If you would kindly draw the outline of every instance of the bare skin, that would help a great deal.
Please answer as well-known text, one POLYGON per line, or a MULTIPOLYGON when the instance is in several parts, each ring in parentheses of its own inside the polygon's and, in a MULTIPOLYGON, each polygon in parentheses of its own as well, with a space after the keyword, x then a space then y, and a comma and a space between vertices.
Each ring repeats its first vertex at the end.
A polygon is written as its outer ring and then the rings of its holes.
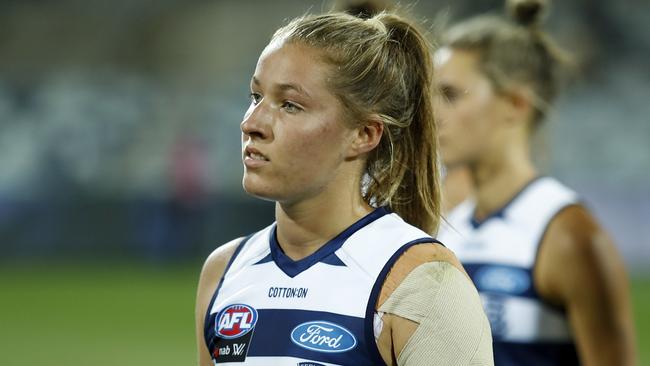
POLYGON ((223 245, 216 249, 207 259, 202 269, 198 285, 197 294, 195 305, 195 325, 199 365, 204 366, 212 365, 212 363, 208 349, 204 339, 204 325, 207 308, 230 259, 242 239, 241 237, 223 245))
MULTIPOLYGON (((498 93, 493 90, 488 79, 479 71, 476 52, 464 50, 444 49, 443 55, 437 59, 438 84, 449 98, 440 101, 442 154, 447 166, 468 168, 474 190, 476 203, 475 218, 480 221, 505 204, 538 174, 530 156, 530 137, 529 124, 532 117, 532 104, 527 101, 526 87, 515 88, 508 93, 498 93)), ((541 244, 539 256, 534 275, 534 281, 543 299, 566 309, 582 364, 588 366, 623 365, 636 365, 634 333, 627 276, 622 262, 614 245, 602 228, 583 206, 571 206, 554 217, 541 244)))
POLYGON ((631 310, 628 281, 623 263, 611 240, 589 212, 584 207, 575 205, 567 208, 558 214, 551 223, 542 244, 534 277, 536 285, 544 299, 567 309, 571 327, 576 337, 579 354, 584 365, 635 365, 634 332, 631 310))
POLYGON ((443 202, 443 212, 448 213, 461 203, 472 196, 473 192, 471 177, 468 170, 464 167, 456 167, 447 171, 443 183, 443 192, 442 196, 443 202))

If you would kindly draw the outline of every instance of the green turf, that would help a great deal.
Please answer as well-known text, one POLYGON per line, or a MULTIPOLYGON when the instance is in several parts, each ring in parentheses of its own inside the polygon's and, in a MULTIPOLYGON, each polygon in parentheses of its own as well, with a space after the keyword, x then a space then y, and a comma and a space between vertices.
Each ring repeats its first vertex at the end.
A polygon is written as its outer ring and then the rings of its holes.
POLYGON ((636 328, 637 332, 637 347, 639 355, 639 366, 650 366, 650 278, 646 277, 645 279, 638 279, 632 282, 632 295, 636 328))
MULTIPOLYGON (((196 365, 193 323, 193 307, 196 282, 200 264, 190 267, 160 270, 118 265, 98 268, 38 269, 0 269, 0 366, 40 365, 57 366, 135 366, 150 365, 163 366, 196 365)), ((637 328, 641 366, 650 364, 650 279, 633 281, 633 296, 637 328)))
POLYGON ((184 269, 166 270, 138 270, 122 266, 114 268, 58 270, 50 271, 0 270, 0 366, 31 365, 71 366, 138 365, 195 365, 195 354, 193 322, 193 308, 195 288, 199 266, 193 270, 184 269))

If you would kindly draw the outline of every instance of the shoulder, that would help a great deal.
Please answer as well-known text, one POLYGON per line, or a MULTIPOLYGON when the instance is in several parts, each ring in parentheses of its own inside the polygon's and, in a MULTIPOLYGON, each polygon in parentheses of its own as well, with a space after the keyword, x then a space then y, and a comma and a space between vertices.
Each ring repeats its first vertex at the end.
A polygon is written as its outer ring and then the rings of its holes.
POLYGON ((204 263, 201 272, 201 279, 212 279, 217 278, 218 281, 223 275, 226 268, 238 246, 239 246, 244 238, 240 237, 224 244, 215 249, 208 257, 204 263))
MULTIPOLYGON (((382 318, 383 328, 377 342, 381 355, 388 364, 423 364, 425 359, 432 364, 446 363, 452 360, 461 364, 469 364, 469 360, 484 357, 491 360, 491 339, 487 319, 484 314, 478 293, 453 253, 442 245, 433 243, 414 246, 405 252, 394 265, 385 282, 376 309, 385 315, 382 318), (430 353, 431 349, 443 350, 439 352, 430 353), (439 337, 431 334, 445 334, 439 337), (399 361, 388 363, 391 359, 399 361)), ((471 363, 473 364, 492 364, 488 363, 471 363)))
POLYGON ((381 306, 394 291, 414 269, 426 263, 435 262, 441 262, 450 264, 463 273, 465 273, 462 266, 452 251, 440 244, 431 242, 433 243, 427 243, 415 245, 405 251, 395 263, 386 277, 379 296, 377 307, 381 306))
POLYGON ((568 240, 575 243, 579 239, 589 238, 601 230, 600 226, 593 215, 583 206, 579 204, 573 204, 565 207, 558 212, 551 220, 546 233, 545 238, 560 239, 568 240))
POLYGON ((235 252, 237 248, 244 239, 242 238, 238 238, 220 246, 210 254, 203 265, 200 275, 197 291, 197 305, 206 305, 209 301, 219 282, 223 276, 227 266, 235 252))
POLYGON ((583 260, 588 259, 592 255, 597 255, 599 251, 612 244, 611 243, 606 233, 591 213, 582 205, 574 204, 564 208, 555 215, 550 221, 540 245, 540 255, 543 254, 551 255, 555 261, 559 259, 560 263, 568 265, 576 260, 583 260))
POLYGON ((535 276, 542 293, 559 302, 571 291, 583 285, 590 283, 589 279, 602 273, 609 261, 614 260, 618 257, 615 246, 610 238, 594 217, 584 206, 576 204, 566 207, 556 214, 551 220, 540 244, 535 276))
POLYGON ((209 255, 204 264, 201 271, 197 292, 195 306, 195 329, 197 342, 199 353, 199 364, 204 365, 212 364, 209 357, 209 352, 206 347, 206 343, 202 341, 204 328, 205 317, 213 295, 225 271, 227 266, 243 238, 238 238, 220 246, 209 255))
POLYGON ((202 268, 197 289, 196 310, 197 314, 197 318, 202 317, 205 312, 215 290, 225 272, 226 268, 238 246, 242 242, 243 238, 238 238, 220 246, 209 255, 202 268))

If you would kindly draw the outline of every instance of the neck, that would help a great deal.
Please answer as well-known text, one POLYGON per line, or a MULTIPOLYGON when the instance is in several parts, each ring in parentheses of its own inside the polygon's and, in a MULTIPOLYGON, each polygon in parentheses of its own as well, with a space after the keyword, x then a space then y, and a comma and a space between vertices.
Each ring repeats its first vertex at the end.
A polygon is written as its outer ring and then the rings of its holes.
POLYGON ((286 255, 295 260, 301 259, 313 253, 338 234, 373 210, 363 199, 359 191, 360 182, 348 182, 348 189, 343 190, 330 188, 325 190, 314 197, 297 202, 288 203, 284 202, 277 202, 275 210, 277 225, 277 236, 278 242, 286 255))
POLYGON ((538 175, 537 171, 530 160, 528 153, 510 151, 501 156, 501 158, 477 163, 470 167, 471 176, 475 189, 476 204, 475 215, 476 219, 481 220, 493 212, 502 207, 508 202, 527 184, 538 175))

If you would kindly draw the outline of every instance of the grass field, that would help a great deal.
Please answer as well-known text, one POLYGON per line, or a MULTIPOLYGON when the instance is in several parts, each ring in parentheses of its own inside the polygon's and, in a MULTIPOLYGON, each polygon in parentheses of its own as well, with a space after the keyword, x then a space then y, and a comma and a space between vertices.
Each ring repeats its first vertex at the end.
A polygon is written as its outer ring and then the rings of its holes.
MULTIPOLYGON (((181 268, 145 269, 125 265, 99 266, 95 268, 63 267, 52 269, 44 268, 0 268, 0 366, 40 365, 59 366, 140 366, 145 365, 168 366, 195 365, 195 346, 193 324, 194 293, 200 264, 181 268)), ((633 292, 641 365, 650 365, 650 278, 633 281, 633 292)))

